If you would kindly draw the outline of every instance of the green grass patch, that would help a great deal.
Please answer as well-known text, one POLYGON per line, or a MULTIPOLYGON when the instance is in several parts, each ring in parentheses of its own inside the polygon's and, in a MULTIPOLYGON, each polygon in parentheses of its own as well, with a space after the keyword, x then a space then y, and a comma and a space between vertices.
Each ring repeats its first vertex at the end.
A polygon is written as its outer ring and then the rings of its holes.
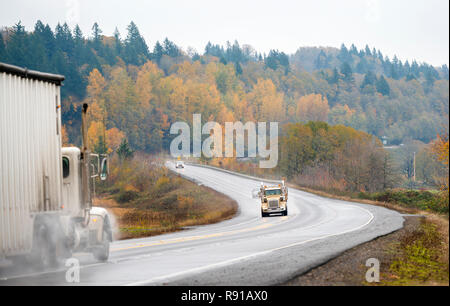
POLYGON ((415 208, 426 211, 431 211, 439 213, 447 214, 449 213, 448 202, 448 197, 446 201, 440 192, 395 189, 396 190, 388 190, 381 192, 370 193, 364 192, 360 192, 357 196, 358 198, 383 202, 394 203, 406 207, 415 208))
POLYGON ((404 237, 397 243, 393 247, 393 251, 396 255, 389 268, 389 275, 385 276, 382 284, 387 285, 414 285, 442 283, 448 283, 449 279, 449 273, 448 258, 443 258, 441 250, 444 242, 437 229, 436 225, 428 221, 424 220, 421 224, 419 229, 404 237))

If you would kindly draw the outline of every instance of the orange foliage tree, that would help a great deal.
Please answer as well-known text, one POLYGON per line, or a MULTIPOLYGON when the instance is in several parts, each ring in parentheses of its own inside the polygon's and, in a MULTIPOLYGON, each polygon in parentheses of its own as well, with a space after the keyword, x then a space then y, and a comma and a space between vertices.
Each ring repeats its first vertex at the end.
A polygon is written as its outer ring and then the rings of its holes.
POLYGON ((297 104, 296 115, 299 121, 305 122, 312 121, 327 121, 328 117, 329 107, 328 102, 326 97, 324 97, 320 94, 311 94, 309 95, 303 96, 298 100, 297 104))
POLYGON ((445 171, 446 175, 441 180, 442 182, 440 187, 448 193, 449 187, 449 175, 448 177, 449 171, 449 139, 448 134, 438 134, 436 140, 432 144, 431 148, 432 152, 437 160, 441 163, 445 171))

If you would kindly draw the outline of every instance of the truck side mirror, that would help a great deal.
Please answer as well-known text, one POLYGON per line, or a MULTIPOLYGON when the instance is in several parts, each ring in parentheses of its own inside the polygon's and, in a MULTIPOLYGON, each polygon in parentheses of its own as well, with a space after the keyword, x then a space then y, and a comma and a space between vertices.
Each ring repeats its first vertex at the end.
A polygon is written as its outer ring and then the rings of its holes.
POLYGON ((253 189, 252 192, 252 198, 253 198, 255 199, 260 197, 260 190, 258 189, 253 189))
POLYGON ((106 156, 102 161, 101 163, 100 174, 100 179, 103 181, 107 179, 107 175, 109 174, 109 170, 108 159, 106 156))
POLYGON ((90 175, 91 178, 95 178, 99 176, 99 170, 100 162, 100 158, 98 154, 91 154, 93 153, 89 154, 90 160, 90 165, 92 168, 92 172, 90 175))

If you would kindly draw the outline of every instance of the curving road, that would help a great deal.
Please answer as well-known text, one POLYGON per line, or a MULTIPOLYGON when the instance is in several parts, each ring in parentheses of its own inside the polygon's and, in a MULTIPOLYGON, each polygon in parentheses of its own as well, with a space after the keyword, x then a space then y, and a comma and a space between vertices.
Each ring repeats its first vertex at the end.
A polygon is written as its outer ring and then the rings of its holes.
MULTIPOLYGON (((189 165, 179 170, 174 169, 172 164, 168 162, 168 167, 186 177, 228 195, 239 203, 239 215, 229 220, 211 225, 201 226, 179 232, 147 238, 118 241, 112 243, 110 260, 106 263, 98 263, 88 254, 75 254, 81 264, 80 285, 273 285, 282 283, 323 263, 349 248, 399 229, 403 226, 403 217, 399 213, 380 207, 336 200, 321 197, 290 188, 288 207, 290 216, 261 218, 258 199, 252 199, 252 190, 259 187, 260 181, 207 168, 189 165)), ((15 269, 0 266, 0 285, 74 285, 65 282, 66 268, 63 266, 56 270, 44 272, 33 272, 27 268, 15 269)))

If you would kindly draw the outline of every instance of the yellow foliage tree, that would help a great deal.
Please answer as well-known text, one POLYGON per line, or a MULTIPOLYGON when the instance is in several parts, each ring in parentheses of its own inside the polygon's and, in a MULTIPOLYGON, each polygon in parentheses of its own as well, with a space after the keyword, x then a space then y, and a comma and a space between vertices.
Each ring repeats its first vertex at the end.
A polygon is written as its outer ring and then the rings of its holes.
POLYGON ((445 177, 441 179, 442 183, 441 188, 447 192, 447 197, 448 199, 449 181, 449 139, 448 134, 444 134, 440 135, 438 134, 436 140, 432 143, 431 148, 432 152, 437 160, 441 163, 445 171, 446 175, 445 177))
POLYGON ((88 145, 91 151, 93 149, 98 141, 99 137, 104 135, 104 126, 102 122, 96 121, 92 121, 88 129, 88 145))
POLYGON ((247 96, 247 100, 250 108, 252 109, 252 113, 254 118, 260 121, 275 122, 279 122, 284 120, 285 116, 283 105, 283 94, 277 92, 276 88, 271 79, 264 80, 259 78, 253 89, 247 96))
POLYGON ((304 122, 313 121, 327 121, 328 117, 329 107, 327 99, 320 94, 311 94, 309 95, 303 96, 298 100, 297 104, 296 115, 299 120, 304 122))
POLYGON ((61 132, 61 136, 62 146, 66 147, 69 146, 69 141, 65 125, 62 125, 61 132))
POLYGON ((117 150, 122 141, 125 137, 124 133, 115 127, 106 131, 106 144, 108 149, 108 153, 110 153, 117 150))
POLYGON ((351 109, 348 105, 344 105, 338 104, 332 108, 329 113, 329 118, 330 124, 334 124, 334 125, 338 124, 343 125, 350 125, 352 120, 353 115, 355 114, 355 110, 351 109))
POLYGON ((136 84, 136 89, 140 105, 143 109, 143 111, 148 111, 150 108, 151 102, 154 97, 153 88, 159 85, 159 81, 164 75, 163 71, 159 69, 157 65, 150 61, 149 61, 141 67, 138 73, 136 84))
POLYGON ((88 94, 92 97, 100 96, 106 86, 106 82, 102 75, 97 69, 93 69, 89 75, 88 80, 89 83, 87 87, 88 94))

